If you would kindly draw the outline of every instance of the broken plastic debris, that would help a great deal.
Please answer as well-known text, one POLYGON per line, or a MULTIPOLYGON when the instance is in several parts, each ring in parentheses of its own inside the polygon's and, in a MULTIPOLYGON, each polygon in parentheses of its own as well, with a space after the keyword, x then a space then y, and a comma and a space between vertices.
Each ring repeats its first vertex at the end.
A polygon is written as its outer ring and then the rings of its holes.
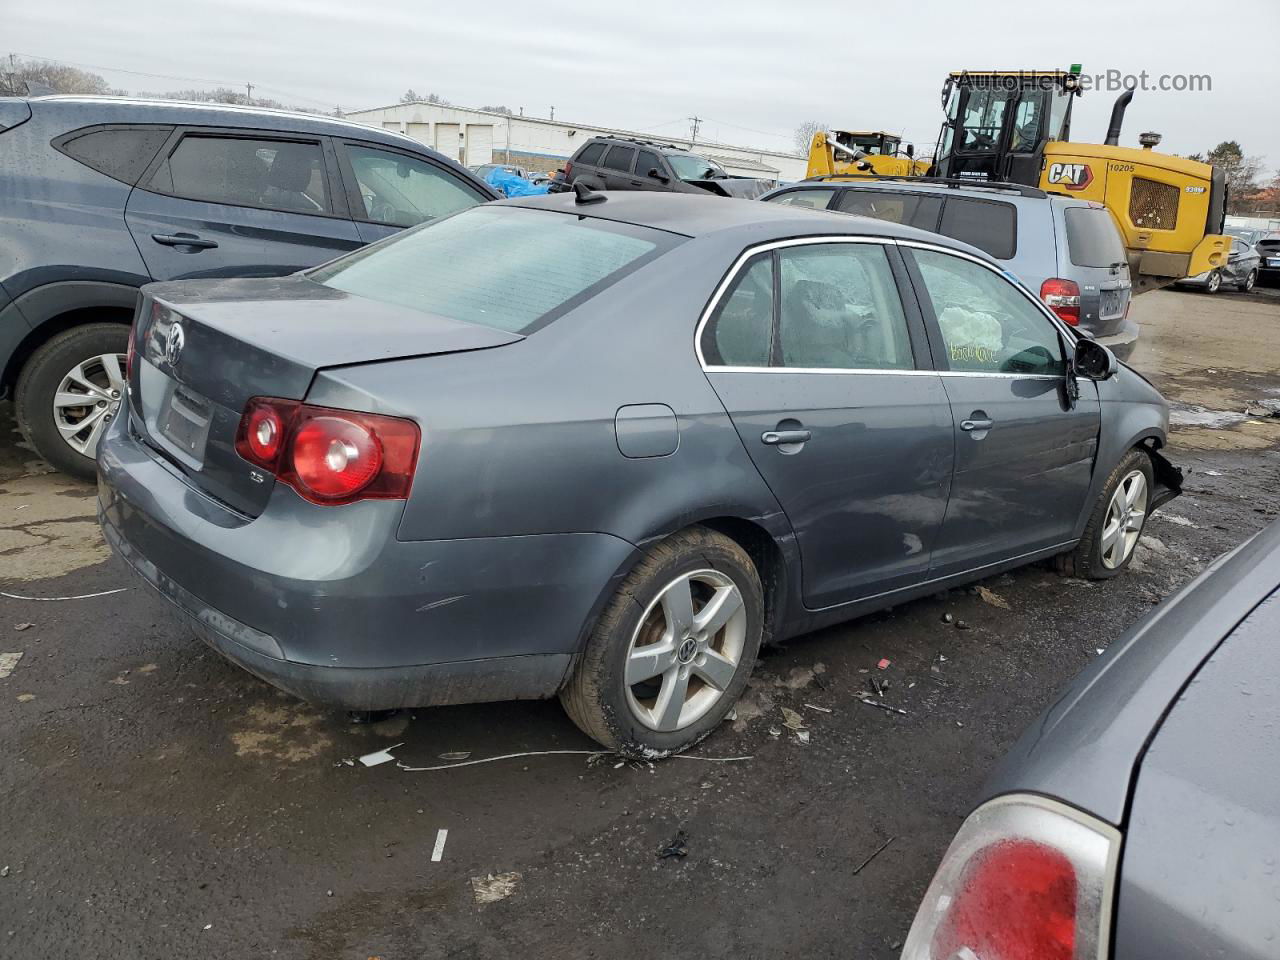
POLYGON ((796 737, 799 742, 806 745, 810 743, 810 731, 806 729, 800 729, 795 731, 796 737))
POLYGON ((431 862, 441 862, 448 834, 447 828, 441 828, 438 831, 431 857, 431 862))
POLYGON ((941 618, 941 622, 945 624, 949 624, 953 623, 955 618, 953 614, 949 612, 943 614, 941 618))
MULTIPOLYGON (((589 765, 600 760, 600 758, 619 755, 611 751, 563 749, 559 750, 529 751, 461 761, 431 766, 410 766, 398 761, 397 766, 405 772, 428 772, 445 770, 519 758, 561 755, 580 755, 587 756, 589 765)), ((738 762, 753 759, 753 755, 747 755, 728 757, 712 757, 683 754, 674 754, 669 759, 723 763, 738 762)), ((625 765, 626 761, 624 757, 619 763, 615 765, 615 769, 625 765)), ((653 759, 663 759, 662 755, 654 753, 653 759)), ((387 750, 403 745, 397 744, 387 750)), ((369 754, 372 758, 378 754, 369 754)), ((379 763, 386 761, 379 759, 379 763)))
POLYGON ((887 669, 891 665, 891 661, 886 658, 882 658, 877 665, 878 669, 883 670, 887 669))
POLYGON ((857 875, 877 857, 887 849, 888 847, 896 838, 891 836, 860 864, 852 871, 852 875, 857 875))
POLYGON ((24 656, 24 652, 16 652, 12 653, 0 653, 0 679, 4 679, 11 675, 19 662, 24 656))
POLYGON ((819 712, 829 714, 833 713, 832 709, 804 702, 803 707, 819 712))
POLYGON ((475 902, 479 904, 486 904, 495 902, 505 899, 515 893, 522 879, 521 872, 506 872, 498 874, 488 874, 487 876, 470 878, 475 902))
POLYGON ((776 738, 780 737, 782 730, 774 725, 769 728, 769 733, 771 737, 776 738))
POLYGON ((19 623, 14 626, 15 631, 24 631, 32 628, 35 624, 28 622, 19 623))
POLYGON ((395 758, 391 755, 390 751, 403 745, 403 743, 398 743, 381 750, 377 751, 358 757, 360 763, 367 767, 371 767, 394 760, 395 758))
POLYGON ((784 726, 796 731, 804 726, 803 718, 795 711, 787 707, 780 707, 782 713, 784 726))
POLYGON ((883 703, 862 696, 859 700, 863 703, 885 711, 905 716, 908 712, 902 709, 893 707, 883 703))
POLYGON ((660 849, 657 855, 658 859, 683 858, 687 856, 687 834, 683 829, 679 829, 674 837, 670 842, 660 849))
POLYGON ((119 588, 111 590, 87 594, 59 597, 35 597, 18 595, 0 591, 0 596, 10 599, 43 602, 76 600, 96 598, 115 594, 126 591, 130 588, 119 588))
POLYGON ((449 761, 467 760, 471 755, 471 751, 454 751, 443 753, 438 755, 438 759, 449 761))
POLYGON ((977 586, 978 595, 985 603, 998 608, 1006 610, 1010 610, 1011 608, 1008 602, 998 594, 991 590, 983 586, 977 586))

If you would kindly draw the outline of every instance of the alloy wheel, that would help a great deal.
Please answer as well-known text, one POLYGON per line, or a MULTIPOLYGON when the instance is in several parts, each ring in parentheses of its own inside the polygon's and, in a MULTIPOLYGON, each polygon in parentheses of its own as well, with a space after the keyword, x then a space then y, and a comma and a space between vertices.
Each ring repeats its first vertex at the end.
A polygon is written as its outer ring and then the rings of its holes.
POLYGON ((732 682, 741 661, 746 639, 747 610, 740 590, 728 576, 711 568, 685 573, 666 585, 644 612, 628 646, 625 669, 627 701, 635 717, 648 728, 663 732, 674 732, 692 725, 715 706, 732 682))
POLYGON ((1148 483, 1142 471, 1134 470, 1127 474, 1117 487, 1109 503, 1103 526, 1100 547, 1102 565, 1109 569, 1116 569, 1126 561, 1136 545, 1144 524, 1148 500, 1148 483))
POLYGON ((1257 277, 1257 270, 1250 272, 1247 276, 1243 286, 1243 291, 1247 293, 1252 291, 1256 283, 1257 277))
POLYGON ((1217 293, 1222 283, 1221 274, 1217 271, 1213 271, 1209 277, 1206 284, 1206 289, 1208 293, 1217 293))
POLYGON ((89 358, 76 365, 63 377, 53 397, 52 410, 55 423, 62 438, 77 453, 90 458, 95 457, 98 443, 103 430, 118 413, 126 387, 123 370, 126 357, 122 354, 108 353, 89 358))

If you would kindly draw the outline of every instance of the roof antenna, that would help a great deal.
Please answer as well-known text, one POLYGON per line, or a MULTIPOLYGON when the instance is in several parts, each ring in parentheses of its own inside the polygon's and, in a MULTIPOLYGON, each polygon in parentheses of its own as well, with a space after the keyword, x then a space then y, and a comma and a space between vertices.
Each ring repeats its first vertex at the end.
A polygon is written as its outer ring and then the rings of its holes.
POLYGON ((607 201, 607 197, 602 193, 592 191, 588 185, 581 181, 576 181, 573 185, 576 204, 589 204, 607 201))

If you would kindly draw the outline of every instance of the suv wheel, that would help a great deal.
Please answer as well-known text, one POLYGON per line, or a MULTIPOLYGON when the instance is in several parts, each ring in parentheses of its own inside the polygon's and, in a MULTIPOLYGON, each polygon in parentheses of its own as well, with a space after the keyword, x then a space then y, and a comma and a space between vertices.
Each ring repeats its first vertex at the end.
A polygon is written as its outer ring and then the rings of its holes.
POLYGON ((761 641, 764 601, 759 575, 749 557, 736 542, 708 529, 695 526, 655 545, 622 583, 601 616, 560 698, 568 714, 583 731, 606 747, 624 755, 650 758, 673 754, 693 746, 717 727, 741 694, 754 666, 761 641))
POLYGON ((126 389, 124 376, 129 327, 116 323, 96 323, 76 327, 51 338, 28 359, 20 375, 15 394, 15 417, 26 439, 43 459, 59 470, 86 479, 94 478, 96 450, 102 432, 118 412, 126 389))

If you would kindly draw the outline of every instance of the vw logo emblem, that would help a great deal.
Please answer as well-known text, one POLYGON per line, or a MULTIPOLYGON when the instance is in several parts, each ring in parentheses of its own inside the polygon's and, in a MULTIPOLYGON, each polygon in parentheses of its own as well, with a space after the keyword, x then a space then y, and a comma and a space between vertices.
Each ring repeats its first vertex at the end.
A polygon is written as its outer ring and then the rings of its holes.
POLYGON ((176 365, 182 353, 185 343, 185 336, 182 326, 175 322, 170 328, 164 351, 164 358, 170 366, 176 365))

